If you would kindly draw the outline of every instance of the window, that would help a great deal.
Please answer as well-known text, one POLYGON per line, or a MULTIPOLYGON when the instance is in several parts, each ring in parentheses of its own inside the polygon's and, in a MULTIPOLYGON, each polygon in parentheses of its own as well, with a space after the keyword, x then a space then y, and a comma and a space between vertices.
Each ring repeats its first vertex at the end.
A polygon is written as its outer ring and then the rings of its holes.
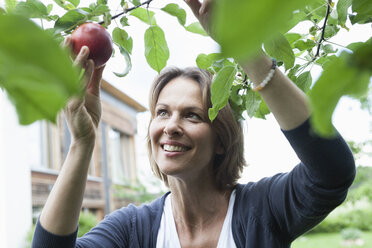
POLYGON ((51 134, 52 136, 52 129, 51 125, 45 121, 40 121, 34 123, 28 127, 30 130, 27 141, 30 145, 28 150, 30 161, 31 168, 48 169, 53 169, 53 164, 52 162, 53 158, 52 139, 51 134))
POLYGON ((109 165, 111 169, 111 176, 114 183, 121 184, 130 183, 133 178, 133 172, 132 168, 134 155, 133 149, 132 140, 131 136, 124 134, 117 130, 110 127, 108 131, 108 139, 107 146, 109 165))

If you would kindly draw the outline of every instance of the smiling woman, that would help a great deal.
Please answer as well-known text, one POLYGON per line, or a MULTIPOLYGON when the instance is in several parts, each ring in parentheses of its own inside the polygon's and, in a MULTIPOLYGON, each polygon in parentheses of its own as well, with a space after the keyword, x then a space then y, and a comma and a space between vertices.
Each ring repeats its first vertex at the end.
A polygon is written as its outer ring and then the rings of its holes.
MULTIPOLYGON (((110 214, 82 238, 76 239, 77 223, 84 193, 87 174, 96 136, 96 129, 100 120, 100 108, 99 87, 102 70, 93 70, 93 64, 88 62, 89 49, 82 49, 76 59, 76 64, 87 65, 84 80, 86 90, 85 99, 72 99, 65 110, 72 137, 71 147, 61 172, 38 221, 33 242, 34 247, 206 247, 262 247, 289 248, 295 239, 316 225, 344 200, 355 175, 355 166, 352 154, 340 134, 331 139, 322 138, 312 132, 309 122, 310 110, 306 95, 278 69, 272 59, 259 50, 254 59, 240 59, 239 63, 256 88, 260 85, 258 91, 274 115, 282 130, 301 162, 289 172, 262 179, 255 183, 237 184, 244 163, 242 130, 239 122, 235 119, 229 103, 216 113, 216 117, 211 123, 208 113, 211 103, 211 89, 214 85, 208 72, 197 68, 176 69, 172 68, 163 70, 155 80, 150 95, 150 108, 152 116, 148 132, 149 157, 155 172, 169 187, 170 191, 148 205, 124 207, 110 214)), ((189 5, 206 30, 213 30, 207 20, 211 1, 187 0, 189 5)))
POLYGON ((164 70, 155 80, 152 86, 149 102, 151 114, 151 123, 149 127, 148 142, 147 140, 150 162, 154 173, 168 185, 169 185, 167 176, 161 172, 156 161, 154 159, 151 133, 150 132, 152 127, 168 116, 167 109, 163 109, 162 99, 159 100, 160 95, 168 97, 169 101, 175 101, 165 106, 174 106, 179 103, 181 99, 184 99, 186 105, 185 107, 186 115, 198 115, 196 116, 186 118, 192 123, 199 124, 198 127, 202 124, 211 128, 214 135, 218 134, 212 146, 216 146, 217 156, 214 157, 213 175, 216 185, 221 189, 225 189, 233 187, 238 179, 245 163, 243 151, 243 136, 241 124, 236 121, 229 105, 220 110, 218 117, 211 123, 208 117, 208 109, 212 106, 210 98, 210 89, 212 81, 211 75, 206 71, 195 68, 187 68, 183 70, 173 67, 164 70), (185 97, 185 93, 192 88, 194 91, 189 93, 194 99, 185 97), (172 81, 173 87, 166 91, 162 89, 172 81))

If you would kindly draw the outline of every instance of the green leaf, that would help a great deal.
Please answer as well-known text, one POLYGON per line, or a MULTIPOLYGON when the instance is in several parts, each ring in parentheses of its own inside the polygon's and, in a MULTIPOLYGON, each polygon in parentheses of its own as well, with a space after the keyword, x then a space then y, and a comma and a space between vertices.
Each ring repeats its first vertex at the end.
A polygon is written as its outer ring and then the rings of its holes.
POLYGON ((294 27, 300 22, 306 19, 307 16, 305 12, 303 11, 298 11, 294 13, 292 13, 292 16, 286 25, 287 25, 286 28, 284 28, 282 32, 284 33, 290 30, 294 27))
POLYGON ((5 9, 4 9, 0 7, 0 15, 5 15, 6 13, 5 9))
POLYGON ((19 117, 19 122, 24 125, 29 124, 40 119, 46 119, 54 122, 58 112, 65 106, 67 99, 73 95, 81 94, 82 85, 79 81, 79 72, 73 65, 68 52, 61 49, 54 39, 33 22, 24 17, 17 15, 2 15, 0 18, 0 33, 5 35, 0 35, 0 81, 1 87, 5 89, 10 99, 15 106, 19 117))
POLYGON ((299 40, 294 43, 294 47, 300 50, 301 51, 312 49, 316 44, 313 40, 307 39, 306 41, 302 40, 299 40))
POLYGON ((210 67, 216 61, 222 58, 221 54, 219 53, 213 53, 209 54, 199 54, 196 59, 196 63, 198 67, 202 69, 206 69, 210 67))
POLYGON ((287 31, 289 21, 294 10, 300 9, 305 6, 306 1, 290 0, 285 1, 269 0, 221 0, 216 2, 215 10, 212 14, 212 20, 215 24, 212 36, 215 37, 217 42, 221 45, 222 49, 229 57, 242 58, 253 55, 260 47, 261 43, 270 38, 272 34, 281 31, 287 31))
POLYGON ((252 118, 256 113, 260 106, 262 99, 259 95, 259 94, 249 89, 245 95, 245 108, 249 117, 252 118))
POLYGON ((339 23, 338 20, 338 14, 336 9, 332 9, 330 13, 327 21, 327 25, 337 25, 339 23))
POLYGON ((68 11, 71 10, 75 9, 75 6, 72 4, 66 3, 66 1, 64 0, 53 0, 57 5, 64 9, 68 11))
POLYGON ((346 20, 347 22, 348 10, 352 3, 352 0, 339 0, 336 7, 337 8, 338 18, 339 23, 341 26, 345 26, 346 20))
POLYGON ((312 26, 311 26, 309 30, 309 34, 313 36, 317 36, 316 35, 318 31, 318 26, 316 25, 312 26))
POLYGON ((53 4, 48 4, 47 7, 47 13, 50 14, 50 13, 53 9, 53 4))
POLYGON ((371 0, 352 0, 352 11, 358 13, 356 14, 364 16, 368 17, 368 16, 372 17, 372 5, 370 1, 371 0))
POLYGON ((209 118, 212 122, 215 119, 220 109, 222 109, 227 104, 229 97, 232 84, 235 79, 235 76, 237 72, 236 68, 232 66, 227 66, 223 68, 216 74, 216 75, 213 81, 211 89, 211 95, 212 107, 208 111, 209 118))
POLYGON ((137 6, 141 4, 140 0, 130 0, 131 3, 135 6, 137 6))
POLYGON ((320 21, 324 19, 327 9, 327 1, 321 0, 311 0, 313 1, 308 1, 305 9, 305 13, 307 14, 308 21, 309 20, 315 23, 319 23, 320 21))
POLYGON ((17 0, 5 0, 5 7, 8 13, 9 11, 9 13, 12 12, 17 4, 17 0))
POLYGON ((368 85, 371 74, 361 70, 357 67, 349 66, 346 59, 341 58, 342 56, 347 57, 349 55, 344 52, 338 57, 329 63, 326 70, 324 70, 322 74, 313 87, 309 94, 310 99, 313 112, 311 120, 314 128, 319 134, 327 137, 335 134, 332 124, 332 118, 333 112, 339 100, 343 95, 360 96, 364 95, 368 90, 368 85))
POLYGON ((181 25, 184 26, 186 22, 186 11, 178 6, 178 5, 174 3, 171 3, 165 6, 165 7, 160 10, 162 10, 167 13, 173 16, 177 17, 178 20, 181 25))
POLYGON ((326 39, 330 38, 336 35, 340 29, 338 26, 334 25, 327 25, 325 29, 324 36, 325 40, 326 39))
POLYGON ((287 33, 284 35, 285 37, 291 45, 298 40, 302 38, 302 35, 301 35, 297 33, 287 33))
POLYGON ((129 54, 127 50, 123 47, 119 45, 119 49, 121 54, 122 54, 124 59, 125 59, 125 63, 126 67, 124 68, 123 72, 120 73, 114 72, 115 75, 119 77, 125 77, 130 71, 132 67, 131 59, 129 54))
POLYGON ((122 17, 120 20, 120 24, 123 26, 129 26, 128 19, 126 16, 122 17))
POLYGON ((21 15, 25 17, 32 18, 43 18, 47 19, 48 17, 48 12, 47 8, 43 3, 38 0, 28 0, 25 2, 19 2, 16 6, 13 13, 21 15))
POLYGON ((232 87, 231 88, 229 100, 229 103, 233 111, 234 116, 235 120, 240 121, 246 119, 243 117, 243 113, 245 110, 245 98, 239 93, 242 89, 242 85, 233 83, 232 87))
POLYGON ((194 22, 187 26, 185 26, 185 29, 190 32, 197 34, 199 34, 203 36, 208 36, 208 35, 202 27, 199 22, 194 22))
POLYGON ((261 102, 258 109, 255 114, 254 117, 262 119, 266 119, 266 115, 270 114, 270 111, 268 107, 264 101, 261 101, 261 102))
POLYGON ((329 56, 323 56, 316 60, 315 62, 320 65, 324 68, 328 67, 327 66, 327 63, 333 60, 334 59, 338 58, 337 57, 336 55, 333 55, 329 56))
POLYGON ((295 82, 295 83, 303 92, 307 93, 309 91, 312 84, 312 77, 310 71, 306 71, 298 76, 295 82))
POLYGON ((371 23, 372 21, 372 16, 366 15, 359 15, 361 14, 356 15, 350 14, 349 17, 352 24, 352 25, 357 24, 355 23, 362 24, 371 23))
POLYGON ((295 81, 292 79, 296 77, 295 76, 300 69, 301 67, 301 65, 297 64, 289 70, 287 74, 288 77, 293 81, 295 81))
POLYGON ((276 58, 279 61, 283 61, 285 66, 285 70, 287 70, 293 67, 294 65, 295 60, 295 56, 292 49, 290 44, 283 34, 277 34, 274 38, 264 43, 264 47, 266 52, 272 57, 276 58))
POLYGON ((82 23, 86 22, 89 13, 83 10, 79 9, 74 9, 67 12, 55 22, 54 28, 59 32, 63 31, 67 31, 72 29, 78 25, 82 24, 82 23))
POLYGON ((322 47, 323 51, 327 54, 331 53, 335 53, 339 50, 335 48, 330 44, 325 44, 327 45, 322 45, 322 47))
POLYGON ((352 0, 352 11, 358 13, 355 15, 350 15, 350 19, 352 24, 358 23, 361 24, 368 23, 372 22, 372 6, 369 0, 352 0))
POLYGON ((156 26, 150 26, 146 31, 144 36, 145 46, 145 56, 147 61, 151 68, 159 72, 166 66, 167 61, 169 57, 169 50, 165 38, 164 32, 160 27, 156 26))
POLYGON ((220 55, 222 58, 214 61, 209 69, 210 69, 215 72, 218 72, 219 71, 226 66, 236 66, 236 64, 232 63, 229 59, 223 58, 222 55, 220 55))
POLYGON ((100 5, 95 5, 93 9, 92 7, 90 13, 89 18, 90 18, 94 16, 99 16, 104 14, 110 11, 109 7, 107 5, 99 4, 100 5))
POLYGON ((154 12, 143 8, 136 8, 130 12, 130 15, 134 16, 141 20, 142 21, 150 25, 156 25, 155 14, 154 12))
POLYGON ((75 7, 79 7, 78 6, 80 2, 80 0, 65 0, 67 1, 74 5, 75 7))
POLYGON ((353 66, 361 70, 365 70, 370 72, 371 74, 372 72, 372 59, 371 61, 372 53, 372 38, 371 38, 365 42, 360 42, 352 43, 347 46, 347 48, 352 50, 353 52, 348 58, 347 63, 348 61, 348 65, 353 66))
POLYGON ((133 45, 133 41, 126 31, 117 27, 113 30, 112 35, 113 41, 120 46, 121 46, 130 54, 131 54, 133 45))

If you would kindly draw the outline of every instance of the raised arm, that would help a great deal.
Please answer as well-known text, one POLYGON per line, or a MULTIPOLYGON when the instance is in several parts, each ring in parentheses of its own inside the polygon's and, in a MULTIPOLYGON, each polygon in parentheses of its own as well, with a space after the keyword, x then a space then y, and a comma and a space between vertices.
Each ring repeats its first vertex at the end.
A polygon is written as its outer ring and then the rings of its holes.
MULTIPOLYGON (((101 108, 99 96, 99 90, 103 67, 94 70, 94 64, 92 60, 88 60, 89 50, 87 47, 83 47, 75 60, 76 66, 85 68, 85 72, 83 80, 83 85, 85 92, 85 96, 81 98, 74 98, 69 101, 65 110, 65 114, 71 134, 72 139, 68 154, 55 184, 47 200, 40 217, 40 224, 48 232, 58 235, 67 235, 76 232, 84 193, 89 166, 94 146, 96 134, 96 129, 99 123, 101 112, 101 108)), ((68 46, 70 42, 69 36, 64 42, 68 46)))
MULTIPOLYGON (((306 96, 297 86, 278 69, 276 69, 272 79, 269 82, 263 89, 259 91, 267 105, 277 120, 280 126, 284 130, 289 130, 298 126, 306 120, 310 114, 310 110, 306 96)), ((272 64, 271 60, 263 51, 259 51, 257 56, 248 60, 241 60, 239 63, 249 78, 256 86, 264 80, 270 71, 272 64)), ((202 4, 197 0, 185 0, 206 31, 211 35, 210 30, 213 30, 213 23, 209 20, 210 10, 213 6, 213 0, 204 0, 202 4)))

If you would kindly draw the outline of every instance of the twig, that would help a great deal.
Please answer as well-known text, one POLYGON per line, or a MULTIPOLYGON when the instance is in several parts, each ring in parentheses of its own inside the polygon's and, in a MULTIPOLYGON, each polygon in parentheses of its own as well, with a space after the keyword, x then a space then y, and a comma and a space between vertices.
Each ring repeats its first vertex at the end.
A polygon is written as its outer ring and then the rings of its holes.
MULTIPOLYGON (((138 5, 131 8, 126 9, 122 12, 111 17, 111 20, 113 20, 122 15, 129 12, 142 6, 147 4, 148 5, 154 0, 148 0, 138 5)), ((101 24, 100 25, 104 23, 104 21, 102 21, 97 24, 101 24)))
POLYGON ((322 29, 321 37, 319 41, 318 42, 317 50, 316 53, 313 58, 313 60, 314 62, 316 58, 319 57, 320 49, 322 43, 325 39, 324 38, 326 26, 328 18, 330 14, 330 9, 332 1, 333 0, 328 0, 327 10, 326 13, 325 18, 322 29))
POLYGON ((348 49, 346 46, 333 42, 329 40, 324 40, 324 42, 326 42, 340 47, 346 49, 348 49))

